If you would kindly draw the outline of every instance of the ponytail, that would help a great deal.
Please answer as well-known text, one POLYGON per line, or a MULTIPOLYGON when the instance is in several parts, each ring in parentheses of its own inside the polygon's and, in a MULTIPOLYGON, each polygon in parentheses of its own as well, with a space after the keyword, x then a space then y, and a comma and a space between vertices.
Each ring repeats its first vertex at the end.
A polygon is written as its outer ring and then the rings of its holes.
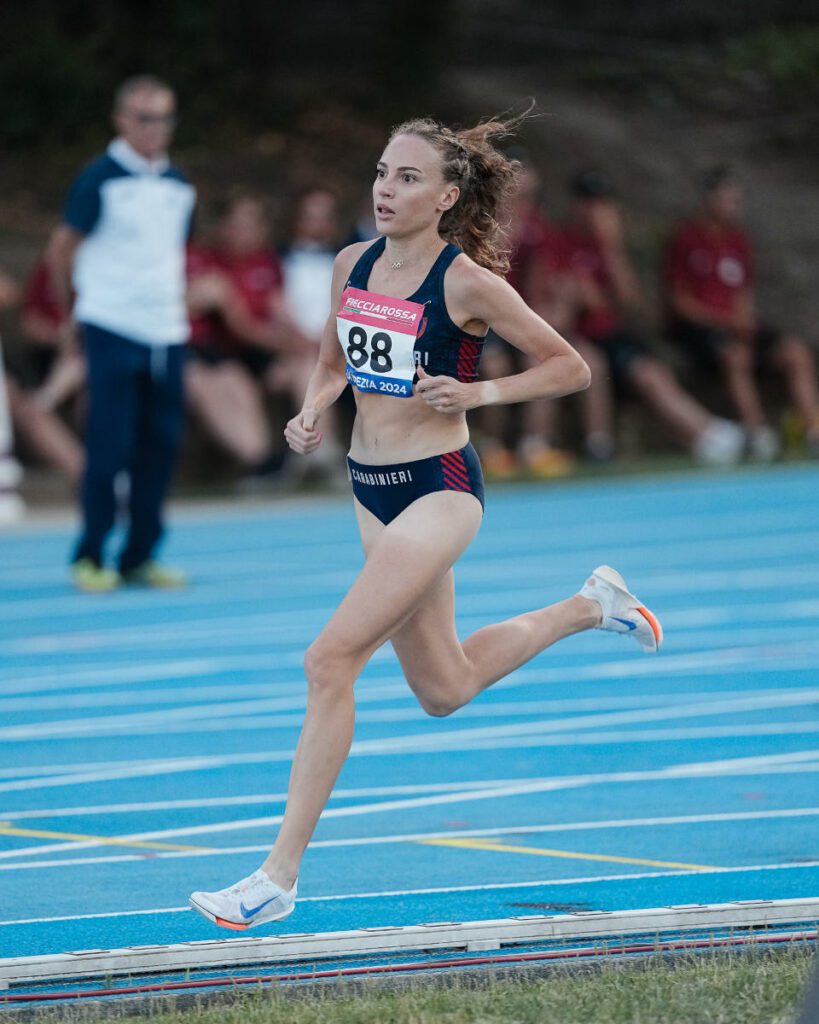
POLYGON ((520 170, 519 161, 509 159, 493 145, 492 140, 510 135, 526 114, 509 121, 494 119, 482 122, 472 128, 455 131, 431 119, 418 119, 407 121, 392 130, 390 140, 400 135, 415 135, 430 143, 441 155, 444 180, 459 185, 460 195, 454 206, 442 215, 438 231, 444 239, 460 246, 474 262, 500 276, 504 276, 509 270, 510 251, 505 245, 504 230, 498 219, 516 189, 520 170))

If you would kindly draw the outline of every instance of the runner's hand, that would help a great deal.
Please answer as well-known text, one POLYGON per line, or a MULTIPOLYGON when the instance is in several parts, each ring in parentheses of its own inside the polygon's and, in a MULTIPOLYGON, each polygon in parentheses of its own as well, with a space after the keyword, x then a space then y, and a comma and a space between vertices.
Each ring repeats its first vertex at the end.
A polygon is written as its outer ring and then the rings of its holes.
POLYGON ((459 414, 480 405, 478 390, 473 384, 464 383, 447 376, 429 376, 420 365, 417 370, 418 380, 414 392, 439 413, 449 415, 459 414))
POLYGON ((299 414, 287 423, 284 433, 288 444, 293 451, 305 455, 315 450, 321 442, 323 434, 317 431, 316 426, 319 416, 318 412, 313 408, 303 408, 299 414))

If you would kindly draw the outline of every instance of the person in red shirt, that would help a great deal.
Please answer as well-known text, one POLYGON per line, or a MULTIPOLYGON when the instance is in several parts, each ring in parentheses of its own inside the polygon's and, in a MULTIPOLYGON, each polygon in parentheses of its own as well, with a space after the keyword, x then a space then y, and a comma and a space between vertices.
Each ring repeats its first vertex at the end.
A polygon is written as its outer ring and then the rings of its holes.
POLYGON ((563 241, 565 268, 576 284, 578 296, 576 330, 594 345, 607 362, 609 375, 616 390, 633 394, 640 398, 679 441, 690 449, 695 458, 706 464, 730 464, 739 460, 744 442, 743 432, 737 425, 714 416, 681 387, 669 367, 653 354, 650 342, 630 323, 641 318, 644 304, 638 279, 626 250, 622 220, 612 181, 602 171, 590 170, 576 175, 569 184, 574 200, 574 219, 565 229, 563 241))
POLYGON ((15 428, 34 454, 57 469, 73 484, 78 482, 84 465, 83 449, 77 434, 59 414, 58 408, 80 395, 85 379, 85 363, 77 345, 68 312, 56 294, 47 260, 43 259, 36 265, 23 290, 19 322, 26 344, 12 356, 7 377, 7 387, 11 417, 15 428))
POLYGON ((710 169, 702 178, 702 204, 699 212, 676 226, 667 250, 664 269, 664 289, 671 337, 708 369, 722 372, 727 390, 747 432, 752 455, 766 461, 779 454, 779 437, 766 420, 755 379, 755 371, 779 370, 785 374, 792 400, 802 421, 810 455, 819 458, 819 406, 817 402, 816 366, 807 343, 795 334, 775 331, 761 323, 755 309, 752 244, 740 224, 743 206, 743 189, 734 172, 726 165, 710 169))
POLYGON ((219 220, 212 246, 190 246, 188 254, 188 300, 191 322, 191 357, 186 372, 187 401, 209 433, 258 479, 273 475, 282 467, 284 453, 274 448, 263 397, 279 364, 295 357, 306 359, 306 343, 287 315, 282 299, 283 278, 280 260, 269 244, 269 223, 263 198, 243 192, 231 198, 219 220))
MULTIPOLYGON (((510 269, 505 279, 538 314, 566 335, 571 335, 570 304, 566 301, 567 283, 562 272, 561 237, 559 230, 550 222, 543 209, 540 176, 523 150, 513 150, 508 154, 521 162, 518 190, 511 208, 507 236, 511 246, 510 269)), ((520 433, 515 452, 508 446, 510 411, 508 407, 493 406, 483 409, 481 455, 487 476, 496 479, 509 478, 522 470, 531 476, 543 479, 564 476, 573 471, 574 457, 555 445, 559 407, 553 399, 527 402, 521 411, 520 433)), ((526 369, 526 360, 510 345, 490 332, 483 352, 483 375, 489 380, 526 369)), ((592 444, 587 445, 590 456, 605 460, 610 448, 594 451, 596 403, 589 401, 602 390, 593 386, 579 395, 592 444)), ((593 349, 573 336, 571 342, 588 364, 594 377, 599 377, 603 366, 593 349)))

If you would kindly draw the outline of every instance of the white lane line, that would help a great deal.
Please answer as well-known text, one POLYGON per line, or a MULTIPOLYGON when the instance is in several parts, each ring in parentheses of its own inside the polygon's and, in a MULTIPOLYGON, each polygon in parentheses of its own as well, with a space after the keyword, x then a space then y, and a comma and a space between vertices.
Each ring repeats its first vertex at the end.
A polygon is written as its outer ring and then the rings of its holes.
MULTIPOLYGON (((790 602, 781 600, 789 580, 794 587, 806 581, 805 565, 789 573, 777 574, 746 570, 738 574, 749 577, 741 586, 746 598, 741 607, 729 602, 720 607, 722 617, 712 620, 706 617, 702 623, 742 621, 741 616, 756 605, 770 607, 772 613, 790 603, 795 614, 805 618, 817 604, 816 599, 790 602), (749 590, 761 588, 775 592, 764 594, 764 601, 751 602, 749 590)), ((70 627, 72 618, 83 619, 87 618, 87 607, 71 595, 59 599, 36 598, 16 601, 4 611, 4 622, 16 621, 18 636, 27 621, 36 630, 46 618, 52 627, 56 626, 58 616, 63 615, 64 627, 70 627)), ((347 589, 358 567, 354 565, 346 572, 306 574, 300 571, 296 580, 291 574, 287 579, 287 596, 312 596, 314 600, 330 600, 347 589)), ((276 581, 270 580, 267 591, 259 592, 265 583, 242 576, 230 580, 231 610, 235 613, 244 608, 255 612, 261 603, 268 602, 274 608, 282 599, 276 581)), ((505 604, 540 606, 555 591, 565 586, 565 573, 556 572, 552 562, 551 571, 539 579, 536 586, 505 586, 501 595, 505 604)), ((493 609, 499 597, 496 586, 489 586, 478 575, 473 579, 467 575, 459 592, 459 605, 466 601, 475 610, 493 609)), ((185 608, 218 609, 224 593, 225 580, 217 578, 199 584, 185 596, 185 608)), ((651 594, 655 604, 681 590, 681 574, 665 577, 650 570, 640 574, 640 590, 651 594)), ((685 593, 700 596, 708 590, 725 588, 725 573, 716 581, 708 574, 685 575, 685 593), (723 587, 714 587, 714 582, 721 582, 723 587)), ((144 596, 139 595, 121 595, 116 598, 118 614, 145 608, 144 596)), ((668 613, 669 624, 678 628, 690 621, 674 611, 668 613)), ((155 607, 158 614, 177 607, 177 602, 155 607)), ((273 609, 266 613, 291 618, 292 612, 278 614, 273 609)))
MULTIPOLYGON (((214 770, 241 764, 264 764, 287 761, 292 758, 293 750, 287 749, 246 753, 132 761, 94 763, 87 765, 56 765, 10 769, 0 774, 26 777, 0 783, 0 792, 15 792, 181 773, 214 770)), ((522 749, 546 746, 595 745, 601 743, 632 743, 747 735, 791 734, 815 730, 813 720, 791 723, 766 723, 756 726, 694 729, 648 730, 556 736, 515 737, 481 742, 480 749, 522 749)), ((370 750, 367 756, 389 756, 370 750)))
MULTIPOLYGON (((683 649, 683 653, 665 655, 662 660, 663 671, 682 670, 691 667, 707 669, 712 662, 752 663, 762 655, 771 660, 779 659, 785 662, 798 657, 815 656, 819 649, 812 627, 791 627, 786 638, 781 629, 754 627, 732 632, 707 630, 701 633, 683 635, 675 639, 677 650, 683 649), (702 646, 732 648, 721 651, 691 649, 702 646)), ((303 644, 294 642, 282 648, 266 627, 259 631, 258 641, 268 649, 265 654, 226 659, 216 653, 206 661, 203 670, 208 674, 219 674, 221 668, 227 673, 248 664, 262 668, 301 668, 303 657, 303 644)), ((109 673, 111 682, 117 685, 139 678, 143 669, 128 666, 101 669, 99 678, 84 684, 79 678, 76 685, 106 685, 105 671, 109 673)), ((40 677, 45 684, 37 690, 57 690, 62 688, 53 672, 47 677, 40 677)), ((375 653, 372 661, 396 661, 388 644, 375 653)), ((593 658, 593 648, 587 643, 573 651, 575 658, 593 658)), ((19 685, 8 684, 6 693, 33 691, 31 683, 24 680, 19 685)), ((654 666, 643 663, 640 670, 632 657, 624 663, 639 672, 654 671, 654 666)), ((484 625, 483 618, 469 620, 459 616, 461 628, 484 625)), ((161 668, 169 664, 173 676, 173 666, 178 665, 183 676, 183 666, 192 663, 178 660, 174 662, 156 662, 161 668)), ((210 633, 196 638, 197 650, 215 639, 210 633)), ((153 666, 149 665, 146 670, 146 681, 152 681, 153 666)), ((573 678, 565 667, 560 677, 573 678)), ((595 665, 583 666, 586 671, 598 667, 595 658, 595 665)), ((245 636, 246 643, 255 642, 254 638, 245 636)), ((231 641, 236 642, 236 636, 231 633, 231 641)), ((144 655, 144 641, 140 653, 144 655)))
MULTIPOLYGON (((467 559, 460 568, 459 577, 466 585, 476 581, 484 591, 497 581, 507 585, 510 579, 516 579, 517 590, 531 579, 536 580, 540 594, 549 599, 549 585, 543 579, 543 567, 539 562, 547 561, 553 578, 561 555, 544 551, 542 558, 532 555, 517 559, 504 550, 495 559, 482 556, 467 559)), ((203 621, 214 628, 228 624, 232 634, 255 626, 267 629, 293 623, 318 620, 323 622, 333 609, 332 604, 324 608, 270 610, 255 614, 246 613, 220 617, 214 600, 215 615, 209 619, 193 622, 154 623, 150 632, 162 637, 174 629, 180 638, 201 635, 203 621)), ((145 632, 131 627, 114 627, 108 630, 76 631, 53 635, 55 630, 46 635, 10 638, 8 646, 10 651, 25 651, 70 649, 93 642, 100 643, 103 636, 106 646, 129 639, 145 640, 145 632)), ((809 547, 816 547, 819 553, 819 535, 812 531, 766 539, 763 552, 767 559, 784 547, 804 559, 809 547)), ((731 543, 730 539, 706 542, 699 538, 698 553, 705 557, 709 546, 713 547, 723 562, 731 543)), ((729 572, 732 580, 748 570, 740 567, 726 567, 722 575, 723 584, 729 572)), ((760 557, 759 545, 742 539, 741 544, 749 544, 748 551, 758 561, 760 557)), ((573 550, 571 556, 562 556, 564 561, 570 557, 572 564, 583 565, 583 555, 573 550)), ((650 569, 642 574, 643 590, 651 584, 650 569)), ((275 605, 277 594, 271 594, 269 600, 275 605)), ((782 581, 780 577, 776 582, 781 589, 782 581)), ((668 544, 667 538, 662 541, 665 548, 668 544)), ((280 566, 280 575, 286 575, 280 566)))
MULTIPOLYGON (((65 693, 43 696, 32 696, 0 698, 0 714, 79 710, 120 707, 133 708, 144 706, 181 705, 211 702, 222 699, 228 694, 235 700, 257 699, 268 699, 275 697, 305 695, 306 685, 304 681, 288 684, 269 679, 259 683, 242 684, 232 680, 226 684, 181 686, 168 689, 141 689, 65 693)), ((265 669, 270 672, 273 667, 269 658, 265 669)))
MULTIPOLYGON (((129 804, 89 804, 84 807, 52 807, 34 810, 0 810, 0 821, 21 821, 42 818, 87 817, 96 815, 129 814, 162 811, 195 810, 208 807, 240 807, 255 804, 271 804, 284 803, 289 795, 283 793, 261 793, 240 797, 206 797, 196 800, 166 800, 129 804)), ((731 811, 713 814, 689 814, 647 818, 613 818, 609 820, 524 826, 511 828, 481 828, 474 831, 434 834, 435 839, 452 836, 502 836, 520 831, 561 831, 574 828, 605 828, 643 825, 684 823, 694 821, 740 821, 770 818, 811 816, 819 813, 819 807, 800 807, 781 810, 755 811, 731 811)), ((331 800, 349 800, 361 797, 384 797, 432 793, 449 793, 456 790, 482 790, 488 785, 516 785, 529 780, 521 778, 466 779, 458 782, 432 782, 422 785, 389 785, 340 788, 331 794, 331 800)), ((327 840, 329 846, 367 844, 375 840, 327 840)), ((378 840, 384 842, 425 838, 413 835, 378 840)), ((311 849, 317 844, 311 841, 311 849)), ((178 851, 171 851, 175 857, 178 851)))
MULTIPOLYGON (((44 696, 31 695, 0 698, 0 716, 4 713, 115 707, 136 707, 155 704, 190 705, 210 702, 230 695, 233 700, 264 699, 302 696, 302 707, 306 706, 306 684, 302 679, 294 683, 278 681, 274 676, 260 683, 243 684, 233 681, 216 685, 198 684, 166 688, 134 688, 126 691, 63 693, 44 696)), ((511 714, 516 707, 523 714, 588 710, 613 710, 618 708, 639 707, 679 700, 680 690, 669 692, 654 692, 639 694, 614 693, 582 698, 553 698, 535 701, 517 701, 503 705, 511 714)), ((396 693, 415 701, 401 672, 390 675, 365 677, 357 683, 358 691, 374 686, 393 686, 396 693)), ((485 701, 474 701, 458 710, 458 718, 493 716, 493 704, 485 701)), ((724 698, 737 691, 719 689, 684 694, 688 700, 724 698)), ((796 692, 796 688, 763 688, 751 690, 756 695, 787 692, 796 692)), ((277 658, 265 658, 264 668, 271 672, 278 669, 277 658)), ((389 708, 382 713, 406 714, 410 709, 389 708)), ((226 669, 223 674, 232 677, 236 669, 226 669)), ((742 693, 747 694, 750 688, 743 686, 742 693)), ((382 712, 370 711, 371 716, 382 712)), ((520 676, 522 682, 528 676, 520 676)))
MULTIPOLYGON (((618 536, 618 556, 650 564, 652 555, 662 550, 667 563, 667 552, 684 553, 692 547, 700 558, 718 556, 721 560, 764 555, 782 558, 794 554, 805 555, 813 550, 817 540, 815 529, 808 520, 787 528, 727 532, 724 536, 709 532, 708 540, 693 531, 690 536, 670 533, 665 518, 654 534, 648 521, 639 537, 626 525, 618 536)), ((352 532, 330 542, 318 540, 313 543, 294 537, 290 546, 260 545, 201 556, 189 551, 184 554, 186 567, 194 579, 228 575, 236 577, 237 564, 243 568, 242 579, 252 574, 263 581, 272 575, 267 567, 274 564, 280 579, 314 566, 313 573, 320 580, 327 574, 316 572, 316 560, 325 546, 336 574, 346 569, 349 577, 357 571, 362 559, 359 540, 352 532)), ((503 561, 508 563, 512 574, 531 566, 533 551, 543 550, 543 530, 517 528, 512 541, 505 533, 502 541, 496 539, 501 530, 487 531, 482 542, 468 558, 468 562, 489 565, 503 561)), ((600 544, 590 542, 589 538, 602 524, 589 521, 566 533, 565 524, 561 524, 565 537, 561 550, 547 552, 552 566, 583 566, 599 556, 600 544)), ((64 575, 52 565, 18 565, 5 568, 0 590, 43 584, 67 585, 64 575)), ((607 520, 605 527, 608 532, 613 529, 607 520)))
MULTIPOLYGON (((797 707, 819 702, 819 688, 806 688, 802 690, 692 703, 688 702, 664 707, 584 715, 575 715, 559 719, 543 719, 499 726, 430 732, 388 739, 361 741, 353 746, 359 751, 377 747, 382 750, 399 749, 416 749, 419 745, 445 748, 451 740, 462 739, 467 733, 473 740, 491 736, 505 736, 537 734, 681 718, 699 717, 784 707, 797 707)), ((131 736, 148 726, 148 734, 162 733, 164 724, 172 728, 175 722, 185 723, 184 731, 189 731, 189 723, 199 719, 229 729, 231 717, 280 710, 301 710, 304 705, 302 696, 294 699, 276 698, 265 700, 231 701, 209 704, 79 719, 71 719, 0 728, 0 742, 75 736, 109 735, 116 731, 125 731, 131 736)), ((379 701, 396 693, 396 687, 370 687, 357 694, 357 702, 379 701)), ((282 725, 287 728, 300 724, 301 716, 295 719, 291 716, 282 725)), ((265 727, 276 726, 276 719, 268 719, 265 727)), ((504 711, 496 708, 496 713, 501 716, 504 711)))
MULTIPOLYGON (((170 679, 230 674, 234 672, 271 669, 280 670, 284 667, 301 668, 305 652, 299 645, 288 651, 270 640, 270 649, 264 653, 235 655, 214 654, 206 658, 190 658, 166 660, 150 663, 141 658, 138 665, 105 666, 79 666, 74 669, 60 669, 58 676, 53 666, 24 670, 16 669, 1 676, 4 695, 32 693, 58 692, 65 689, 116 686, 140 682, 150 683, 170 679)), ((705 669, 718 657, 723 666, 728 662, 751 665, 761 656, 769 658, 817 654, 818 644, 802 641, 783 648, 766 649, 766 644, 747 646, 740 651, 723 651, 705 654, 698 652, 662 656, 662 671, 666 672, 675 667, 705 669)), ((598 663, 593 666, 576 667, 578 671, 604 672, 613 668, 623 670, 616 675, 626 675, 631 667, 633 675, 640 671, 633 657, 616 663, 598 663)), ((576 678, 574 669, 563 668, 556 670, 527 670, 551 678, 546 681, 569 682, 576 678)))
MULTIPOLYGON (((0 651, 5 650, 9 656, 26 656, 42 654, 70 654, 95 650, 122 651, 137 648, 142 652, 154 651, 177 652, 176 657, 182 658, 185 651, 193 648, 191 655, 212 649, 218 655, 226 641, 251 646, 263 646, 267 649, 284 644, 292 649, 305 646, 314 638, 335 610, 336 604, 300 612, 289 621, 274 613, 255 616, 236 616, 218 615, 189 624, 175 622, 147 623, 140 629, 128 627, 60 632, 55 630, 26 637, 17 636, 7 643, 0 642, 0 651)), ((774 640, 782 635, 782 626, 776 624, 777 616, 772 612, 773 623, 768 617, 733 629, 721 628, 718 634, 695 623, 700 632, 683 626, 677 630, 677 642, 689 646, 702 642, 733 644, 767 636, 774 640)), ((524 610, 518 602, 506 606, 502 594, 492 603, 486 602, 483 610, 470 608, 469 603, 460 596, 457 611, 458 622, 464 628, 472 628, 474 623, 484 624, 485 619, 515 615, 524 610)), ((810 636, 806 626, 790 624, 789 633, 810 636)), ((539 604, 548 602, 559 595, 541 592, 539 604)), ((816 615, 807 611, 805 621, 810 622, 816 615)), ((792 617, 784 616, 782 621, 790 623, 792 617)))
MULTIPOLYGON (((322 820, 417 809, 425 807, 503 798, 598 785, 705 777, 712 778, 727 774, 743 774, 760 775, 788 766, 801 770, 819 770, 819 764, 797 764, 819 760, 819 749, 798 752, 673 765, 653 770, 544 777, 510 785, 489 785, 482 789, 457 791, 436 795, 328 808, 322 813, 322 820)), ((265 828, 282 823, 282 814, 134 833, 115 837, 122 840, 152 840, 183 836, 206 835, 243 830, 265 828)), ((0 852, 0 859, 13 859, 64 850, 78 851, 101 845, 92 841, 49 844, 0 852)))
MULTIPOLYGON (((215 720, 225 729, 229 729, 231 716, 283 710, 303 710, 305 706, 304 694, 305 686, 301 685, 294 697, 274 697, 264 700, 233 700, 216 703, 160 709, 148 712, 137 712, 87 718, 59 720, 0 728, 0 742, 35 740, 76 736, 107 736, 114 732, 123 731, 130 735, 141 733, 147 726, 148 734, 163 732, 162 724, 166 722, 172 731, 173 723, 184 723, 183 731, 190 732, 191 724, 199 719, 215 720)), ((395 684, 384 687, 367 687, 357 694, 358 702, 380 701, 406 692, 406 687, 395 684)), ((223 695, 230 688, 226 687, 221 690, 223 695)), ((293 725, 292 719, 286 724, 293 725)))
MULTIPOLYGON (((787 587, 797 587, 815 580, 816 566, 801 564, 774 568, 755 568, 735 569, 730 573, 731 585, 726 585, 726 572, 691 569, 667 571, 646 566, 640 574, 641 590, 653 593, 655 598, 675 593, 700 595, 704 593, 739 589, 746 595, 753 590, 774 590, 778 595, 787 587)), ((578 563, 573 553, 565 571, 557 571, 551 554, 549 567, 538 567, 537 584, 523 588, 519 586, 509 592, 518 600, 535 605, 542 602, 543 596, 552 587, 564 586, 566 578, 578 563)), ((295 581, 304 593, 329 592, 348 585, 350 572, 311 571, 302 564, 296 579, 288 577, 288 593, 295 581)), ((14 606, 4 609, 4 617, 18 614, 17 609, 32 608, 32 617, 40 618, 59 608, 56 602, 64 602, 66 607, 84 615, 88 608, 73 595, 58 599, 37 598, 15 601, 14 606)), ((209 592, 210 582, 204 582, 185 596, 186 608, 192 602, 199 604, 217 603, 209 592)), ((257 578, 245 583, 247 574, 252 574, 254 568, 248 564, 246 574, 230 577, 232 595, 236 586, 245 586, 253 592, 257 605, 260 582, 257 578)), ((135 595, 131 604, 141 609, 144 605, 143 597, 135 595)), ((479 593, 483 589, 479 572, 473 579, 479 593)), ((479 555, 469 558, 469 564, 482 562, 479 555)), ((224 577, 221 573, 217 585, 224 587, 224 577)), ((278 592, 273 590, 270 599, 277 600, 278 592)), ((118 609, 125 594, 117 598, 118 609)))
POLYGON ((9 792, 78 785, 102 781, 110 781, 207 770, 238 764, 264 764, 292 759, 293 750, 216 756, 207 756, 169 759, 165 761, 153 760, 142 762, 123 762, 121 767, 104 768, 97 770, 77 771, 59 775, 18 779, 0 784, 0 792, 9 792))
MULTIPOLYGON (((3 695, 58 692, 78 688, 106 687, 136 683, 150 683, 173 679, 199 678, 214 675, 228 675, 233 672, 263 670, 281 666, 284 652, 278 651, 275 656, 270 653, 251 655, 216 656, 205 658, 162 660, 151 662, 142 660, 137 664, 111 665, 82 665, 71 668, 38 667, 15 671, 15 678, 3 683, 3 695)), ((293 664, 303 664, 303 650, 292 652, 293 664)))
MULTIPOLYGON (((586 885, 607 882, 628 881, 697 875, 697 877, 718 874, 739 874, 763 871, 798 870, 811 869, 819 866, 819 860, 797 864, 785 863, 712 868, 692 871, 647 872, 526 881, 382 891, 299 897, 298 903, 321 903, 345 900, 357 900, 445 894, 464 892, 497 891, 546 887, 586 885)), ((191 908, 186 906, 154 909, 106 912, 95 914, 73 915, 21 919, 0 921, 0 927, 5 926, 52 923, 79 920, 99 920, 144 915, 188 912, 191 908)))
MULTIPOLYGON (((280 527, 272 528, 275 523, 286 523, 290 535, 301 526, 297 518, 281 501, 263 503, 243 508, 232 499, 229 503, 207 504, 199 510, 195 520, 187 507, 173 509, 173 518, 180 522, 196 522, 202 532, 197 538, 186 532, 184 554, 210 563, 216 556, 204 541, 209 531, 228 529, 234 545, 252 531, 248 545, 228 547, 221 554, 226 564, 234 564, 238 554, 258 555, 260 545, 264 543, 263 555, 278 556, 292 554, 294 545, 287 542, 280 527), (235 532, 236 523, 242 523, 242 533, 235 532)), ((736 490, 757 491, 759 485, 770 486, 770 469, 763 480, 732 479, 730 486, 732 501, 723 508, 708 508, 709 529, 731 536, 751 532, 756 526, 762 534, 812 526, 814 509, 810 503, 747 508, 741 504, 734 508, 736 490)), ((9 545, 9 564, 15 568, 53 568, 53 558, 42 558, 43 541, 50 541, 61 548, 68 536, 37 517, 39 522, 29 521, 14 528, 15 535, 9 545), (53 535, 34 541, 20 536, 33 533, 53 535)), ((586 495, 534 492, 510 495, 494 494, 497 516, 512 515, 510 500, 515 507, 559 509, 558 515, 568 507, 582 505, 585 516, 592 510, 586 495)), ((350 499, 345 496, 333 502, 336 507, 329 508, 326 497, 303 506, 305 512, 318 513, 313 518, 349 528, 349 538, 344 547, 358 548, 350 499)), ((649 519, 645 524, 646 529, 654 528, 658 536, 668 537, 677 528, 697 535, 698 521, 690 515, 670 512, 654 523, 649 519)), ((629 481, 629 493, 613 497, 611 480, 604 484, 608 501, 618 500, 620 514, 631 503, 638 504, 647 487, 638 488, 635 480, 629 481)), ((701 491, 702 479, 671 489, 672 481, 666 478, 662 484, 666 498, 676 494, 688 497, 701 491)), ((634 520, 624 513, 621 519, 611 519, 611 505, 607 503, 605 524, 614 533, 629 534, 634 520)), ((592 517, 579 523, 574 518, 566 521, 567 538, 603 524, 603 520, 592 517)), ((315 546, 335 552, 337 541, 322 540, 322 530, 315 533, 315 546)), ((543 536, 543 532, 517 524, 521 535, 528 540, 543 536)), ((60 518, 59 525, 73 526, 73 519, 60 518)), ((314 520, 308 527, 312 533, 317 525, 314 520)), ((777 481, 792 487, 793 481, 777 481)), ((302 546, 309 544, 303 532, 302 546)), ((0 544, 10 535, 6 530, 0 544)), ((589 481, 592 490, 596 482, 589 481)))
MULTIPOLYGON (((772 510, 759 529, 726 528, 722 536, 718 527, 706 537, 681 520, 684 532, 675 534, 669 516, 654 524, 643 517, 644 526, 639 535, 625 521, 618 534, 618 552, 633 558, 641 555, 644 562, 658 549, 680 551, 693 547, 705 557, 715 554, 723 558, 748 554, 759 555, 760 550, 780 556, 809 552, 817 541, 816 532, 808 512, 787 527, 780 527, 776 513, 772 510)), ((341 561, 356 566, 361 560, 360 544, 354 530, 337 535, 330 541, 322 540, 319 534, 313 543, 305 536, 294 535, 291 529, 291 544, 276 545, 265 534, 262 543, 255 535, 249 544, 215 554, 210 551, 188 551, 183 554, 192 573, 209 574, 222 570, 235 571, 237 562, 257 569, 259 576, 268 576, 267 565, 274 565, 281 574, 302 568, 307 554, 316 559, 324 549, 336 568, 341 561)), ((530 552, 543 544, 543 529, 517 524, 513 538, 497 539, 502 527, 487 531, 482 546, 471 556, 470 561, 490 561, 504 557, 514 565, 531 559, 530 552)), ((566 537, 560 551, 549 552, 550 559, 559 558, 571 565, 582 564, 600 551, 600 543, 589 540, 603 525, 612 536, 617 528, 608 520, 591 519, 573 526, 560 523, 566 537)), ((51 565, 18 564, 4 573, 4 585, 64 579, 51 565)))
POLYGON ((806 689, 799 693, 752 697, 739 697, 732 699, 678 704, 665 707, 599 714, 569 716, 558 719, 544 719, 512 724, 422 733, 392 738, 359 741, 354 746, 356 752, 399 750, 409 751, 447 749, 468 739, 470 743, 488 738, 539 735, 582 729, 595 729, 608 726, 697 717, 706 717, 750 711, 767 710, 780 707, 798 707, 819 702, 819 689, 806 689))
MULTIPOLYGON (((629 828, 734 822, 819 816, 819 808, 798 808, 753 812, 733 812, 646 818, 597 820, 538 825, 514 825, 505 827, 330 839, 311 841, 312 850, 335 848, 423 842, 432 839, 528 835, 532 834, 603 830, 620 830, 629 828)), ((0 864, 0 871, 31 870, 109 863, 144 863, 147 858, 152 860, 244 855, 269 852, 269 844, 206 848, 200 850, 158 851, 149 856, 145 854, 111 854, 89 857, 71 857, 0 864)))
MULTIPOLYGON (((491 738, 539 736, 576 729, 599 729, 606 726, 642 723, 680 718, 705 717, 786 707, 797 707, 819 703, 819 690, 804 689, 729 700, 716 700, 629 711, 570 716, 556 720, 543 719, 488 727, 422 733, 399 737, 357 741, 353 749, 354 754, 438 749, 447 750, 463 749, 463 744, 482 743, 491 738)), ((268 711, 291 709, 301 712, 305 704, 301 697, 294 700, 239 701, 152 712, 16 726, 0 729, 0 741, 16 741, 73 736, 107 736, 116 731, 125 731, 129 735, 156 735, 190 731, 190 722, 196 722, 197 731, 269 730, 300 727, 303 715, 274 716, 263 714, 268 711)), ((409 709, 383 709, 370 714, 363 710, 357 717, 360 724, 426 720, 421 710, 409 709)), ((363 689, 358 698, 359 704, 405 693, 401 685, 395 687, 363 689)), ((519 716, 522 712, 516 704, 496 703, 485 705, 485 717, 519 716)))
MULTIPOLYGON (((611 731, 587 733, 564 733, 557 735, 515 737, 475 741, 464 745, 462 750, 531 750, 561 746, 603 746, 615 744, 627 746, 637 743, 654 743, 681 742, 704 739, 733 739, 752 736, 804 736, 819 732, 819 719, 802 719, 792 722, 768 722, 758 725, 703 726, 685 729, 650 729, 611 731)), ((46 784, 38 785, 36 779, 30 784, 19 784, 16 790, 32 790, 36 788, 48 788, 46 784)), ((169 769, 138 771, 138 775, 168 774, 169 769)), ((18 816, 18 812, 11 810, 0 811, 0 820, 18 816)), ((202 765, 198 768, 175 768, 169 771, 202 771, 202 765)), ((120 773, 103 778, 135 777, 132 771, 124 775, 120 773)), ((207 801, 201 804, 195 801, 189 806, 218 806, 207 801)), ((64 784, 73 785, 88 781, 84 776, 79 782, 63 780, 64 784)), ((417 792, 434 790, 434 786, 419 786, 417 792)), ((53 814, 33 811, 32 816, 49 817, 53 814)), ((414 788, 397 786, 395 790, 409 792, 414 788)), ((242 804, 242 799, 231 800, 226 803, 242 804)), ((287 757, 277 757, 273 760, 282 761, 287 757)), ((58 779, 53 785, 61 784, 58 779)))
MULTIPOLYGON (((174 800, 124 804, 95 805, 61 808, 0 811, 0 820, 19 820, 41 818, 141 812, 160 810, 173 810, 286 802, 287 791, 277 793, 255 794, 243 796, 174 800)), ((332 792, 331 799, 345 799, 362 797, 403 795, 438 792, 448 792, 460 789, 485 788, 487 781, 475 781, 354 788, 339 788, 332 792)), ((492 780, 493 784, 516 784, 528 780, 518 779, 492 780)))

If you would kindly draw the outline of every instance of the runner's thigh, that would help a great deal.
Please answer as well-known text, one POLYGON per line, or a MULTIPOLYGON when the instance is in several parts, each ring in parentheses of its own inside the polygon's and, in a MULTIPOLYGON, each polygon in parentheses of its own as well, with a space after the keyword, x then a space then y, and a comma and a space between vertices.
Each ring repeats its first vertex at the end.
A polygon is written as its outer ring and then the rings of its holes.
POLYGON ((368 555, 365 565, 322 633, 319 640, 332 643, 336 649, 365 655, 387 641, 425 600, 430 591, 445 575, 473 538, 480 524, 481 514, 480 505, 472 495, 443 491, 424 495, 378 533, 363 513, 359 513, 359 521, 364 523, 362 538, 368 555))
POLYGON ((451 568, 428 589, 419 605, 402 626, 390 638, 410 688, 419 696, 438 693, 453 681, 465 681, 470 668, 457 635, 455 624, 455 599, 454 574, 451 568))

